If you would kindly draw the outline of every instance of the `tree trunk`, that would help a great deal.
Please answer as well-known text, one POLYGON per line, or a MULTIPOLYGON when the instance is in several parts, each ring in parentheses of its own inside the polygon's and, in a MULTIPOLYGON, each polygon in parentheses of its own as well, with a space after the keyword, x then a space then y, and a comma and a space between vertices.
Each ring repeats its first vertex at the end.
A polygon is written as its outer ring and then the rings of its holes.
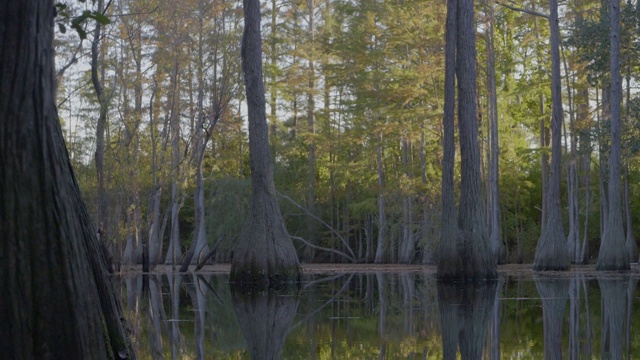
POLYGON ((171 230, 168 249, 165 261, 165 264, 177 265, 181 263, 182 259, 182 253, 180 245, 179 220, 179 216, 181 197, 179 186, 180 172, 180 151, 179 147, 180 129, 180 98, 179 73, 178 60, 174 58, 174 67, 171 76, 172 88, 171 92, 170 127, 172 142, 172 174, 171 197, 171 230))
MULTIPOLYGON (((104 171, 105 134, 107 122, 108 101, 103 89, 98 72, 99 45, 101 36, 102 24, 97 20, 92 42, 91 53, 91 78, 99 105, 99 114, 96 129, 96 140, 95 163, 97 175, 97 200, 98 204, 97 219, 97 227, 101 234, 100 239, 103 241, 110 238, 108 217, 106 185, 104 171)), ((104 7, 103 0, 97 0, 97 11, 102 12, 104 7)))
MULTIPOLYGON (((316 240, 317 222, 313 217, 315 214, 316 182, 316 153, 315 130, 315 94, 316 90, 315 71, 315 18, 314 14, 315 6, 315 0, 306 0, 308 16, 308 39, 310 47, 308 69, 307 109, 308 153, 308 182, 307 209, 309 213, 306 220, 307 224, 307 240, 315 245, 316 240)), ((315 252, 311 247, 305 247, 303 254, 306 261, 312 260, 315 252)))
POLYGON ((0 125, 0 226, 3 236, 0 245, 0 287, 4 290, 0 296, 0 346, 4 357, 12 359, 113 359, 123 356, 132 359, 136 356, 128 345, 122 321, 122 313, 107 273, 104 248, 99 244, 71 168, 55 106, 55 88, 53 30, 55 8, 53 2, 52 1, 4 2, 0 7, 0 125))
POLYGON ((560 41, 560 36, 558 20, 558 7, 557 0, 550 0, 550 23, 551 33, 550 38, 552 66, 552 123, 551 127, 552 137, 552 153, 548 192, 546 198, 547 208, 540 237, 537 244, 533 267, 535 271, 554 270, 568 270, 570 266, 568 250, 562 222, 561 195, 561 133, 563 112, 562 107, 560 61, 559 47, 560 41))
MULTIPOLYGON (((403 195, 403 213, 402 232, 398 259, 398 263, 409 264, 412 262, 414 256, 415 248, 413 225, 413 196, 409 195, 403 195)), ((402 140, 402 157, 405 174, 410 181, 413 175, 410 169, 409 157, 410 155, 410 142, 406 138, 402 140)))
MULTIPOLYGON (((456 220, 456 203, 454 189, 455 136, 455 67, 457 32, 457 0, 448 0, 447 5, 445 55, 445 79, 444 102, 443 135, 442 182, 441 181, 442 207, 438 267, 438 278, 454 275, 461 266, 461 260, 457 253, 457 240, 458 230, 456 220)), ((444 343, 443 349, 448 350, 444 343)))
POLYGON ((458 224, 460 231, 458 240, 459 256, 461 260, 462 267, 454 273, 447 276, 459 279, 475 281, 496 278, 496 264, 489 241, 487 232, 481 193, 481 171, 478 137, 476 86, 476 59, 474 9, 472 0, 458 0, 457 19, 458 29, 456 63, 456 67, 458 94, 458 119, 461 159, 461 182, 460 203, 458 217, 458 224))
POLYGON ((264 85, 262 81, 262 44, 260 32, 260 5, 258 0, 244 0, 244 31, 242 43, 242 66, 245 78, 245 84, 249 122, 249 135, 252 193, 249 214, 237 244, 231 266, 230 281, 249 286, 266 287, 281 285, 286 282, 299 281, 301 274, 301 270, 297 255, 285 226, 277 200, 273 177, 273 167, 270 156, 266 118, 264 85))
POLYGON ((494 33, 493 27, 494 19, 494 4, 491 0, 488 5, 488 11, 489 15, 487 27, 486 42, 487 50, 487 79, 488 105, 487 103, 490 130, 489 133, 490 144, 489 151, 490 156, 489 161, 489 191, 490 197, 489 209, 490 241, 492 252, 498 264, 502 264, 506 263, 506 251, 501 236, 500 206, 499 197, 499 154, 498 131, 498 119, 497 96, 495 68, 494 33))
POLYGON ((624 231, 622 222, 620 177, 621 173, 621 118, 620 103, 622 99, 622 87, 620 69, 620 0, 610 0, 610 18, 611 24, 610 45, 611 83, 610 93, 611 143, 609 162, 609 206, 604 233, 601 243, 596 270, 630 270, 629 255, 626 251, 624 231))
POLYGON ((379 143, 377 147, 377 161, 378 183, 378 197, 377 201, 378 209, 378 237, 375 259, 375 263, 379 264, 385 262, 385 245, 387 233, 386 216, 386 209, 384 191, 385 182, 384 181, 384 170, 382 162, 382 135, 379 135, 379 143))
POLYGON ((625 179, 624 188, 625 214, 626 220, 626 251, 629 257, 629 262, 637 262, 638 258, 637 259, 638 250, 633 228, 631 210, 630 206, 629 183, 629 175, 628 164, 626 164, 624 171, 624 181, 625 179))

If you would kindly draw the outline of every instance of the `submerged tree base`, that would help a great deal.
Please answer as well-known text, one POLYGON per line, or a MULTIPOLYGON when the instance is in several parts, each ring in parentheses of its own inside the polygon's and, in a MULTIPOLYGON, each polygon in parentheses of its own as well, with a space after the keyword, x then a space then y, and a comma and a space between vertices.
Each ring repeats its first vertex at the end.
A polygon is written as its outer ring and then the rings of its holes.
POLYGON ((494 281, 498 278, 496 262, 491 253, 485 237, 476 233, 459 231, 456 248, 447 248, 447 252, 441 254, 441 258, 438 265, 437 278, 439 282, 450 283, 468 283, 489 282, 494 281))
POLYGON ((288 287, 301 281, 302 271, 294 246, 284 224, 277 201, 273 196, 264 194, 256 196, 253 200, 250 212, 233 255, 230 277, 230 282, 238 284, 242 287, 263 289, 288 287))
MULTIPOLYGON (((570 260, 562 223, 559 221, 552 219, 546 223, 542 233, 538 241, 533 265, 533 271, 565 271, 570 270, 570 260)), ((555 215, 548 215, 552 217, 555 215)))

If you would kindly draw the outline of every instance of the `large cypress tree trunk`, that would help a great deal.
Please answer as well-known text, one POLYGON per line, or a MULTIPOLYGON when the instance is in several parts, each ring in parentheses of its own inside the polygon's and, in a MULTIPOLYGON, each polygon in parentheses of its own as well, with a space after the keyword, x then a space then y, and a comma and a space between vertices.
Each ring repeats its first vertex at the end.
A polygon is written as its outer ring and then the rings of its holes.
POLYGON ((460 259, 457 255, 457 231, 454 186, 455 135, 455 65, 457 30, 457 0, 447 0, 447 6, 445 56, 445 87, 444 104, 443 137, 442 181, 441 185, 442 201, 441 227, 438 266, 438 277, 450 276, 461 266, 460 259))
POLYGON ((550 37, 552 64, 552 153, 548 192, 546 198, 547 209, 543 221, 542 231, 537 244, 533 266, 534 270, 567 270, 570 266, 570 262, 562 220, 560 183, 561 185, 561 146, 562 108, 560 62, 559 46, 560 38, 558 19, 558 7, 557 0, 550 0, 550 23, 551 33, 550 37))
POLYGON ((274 286, 287 282, 300 280, 301 270, 297 255, 285 226, 277 200, 273 176, 273 169, 269 149, 262 70, 262 44, 260 32, 260 5, 258 0, 244 0, 244 20, 245 26, 242 43, 242 66, 244 71, 249 123, 249 135, 252 193, 249 214, 235 250, 231 268, 230 281, 252 286, 267 287, 274 286))
POLYGON ((99 245, 72 171, 55 106, 53 30, 55 8, 52 0, 28 1, 5 1, 0 4, 0 169, 0 228, 3 236, 0 241, 0 310, 0 347, 3 357, 14 359, 111 359, 120 356, 135 357, 127 343, 121 317, 121 310, 108 277, 103 249, 99 245))
POLYGON ((459 236, 459 248, 462 266, 454 276, 466 280, 490 279, 496 277, 496 263, 490 247, 487 231, 481 194, 480 153, 479 149, 478 134, 476 87, 476 59, 474 9, 472 0, 458 0, 457 17, 458 32, 457 41, 456 67, 458 94, 458 119, 461 159, 461 182, 460 203, 458 216, 459 236))
POLYGON ((606 224, 600 248, 596 270, 630 270, 629 257, 626 251, 624 229, 623 231, 620 190, 621 158, 620 103, 622 99, 622 86, 620 70, 620 0, 610 0, 610 19, 611 23, 610 44, 611 83, 610 94, 611 136, 611 143, 609 163, 609 209, 607 213, 606 224))

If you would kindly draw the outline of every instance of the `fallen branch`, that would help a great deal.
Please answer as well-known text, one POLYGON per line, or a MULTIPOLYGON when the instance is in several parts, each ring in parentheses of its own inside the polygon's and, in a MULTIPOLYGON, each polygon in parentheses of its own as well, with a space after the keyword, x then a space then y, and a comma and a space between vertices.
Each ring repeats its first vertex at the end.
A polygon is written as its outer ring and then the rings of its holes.
POLYGON ((328 251, 349 259, 352 263, 356 263, 357 261, 358 260, 354 257, 350 256, 349 255, 338 250, 333 249, 320 246, 312 244, 303 238, 301 237, 290 235, 291 238, 297 240, 301 241, 301 242, 310 247, 320 250, 328 251))
POLYGON ((195 271, 197 271, 201 270, 208 260, 215 255, 219 246, 222 242, 223 239, 219 239, 217 243, 216 243, 211 251, 203 258, 199 257, 198 260, 197 267, 196 265, 195 271))
POLYGON ((356 255, 355 254, 347 242, 342 235, 331 226, 315 215, 310 212, 304 207, 297 203, 289 197, 277 191, 277 195, 284 198, 303 211, 309 216, 322 224, 331 231, 334 235, 338 237, 342 243, 347 249, 351 255, 349 258, 355 259, 356 255))

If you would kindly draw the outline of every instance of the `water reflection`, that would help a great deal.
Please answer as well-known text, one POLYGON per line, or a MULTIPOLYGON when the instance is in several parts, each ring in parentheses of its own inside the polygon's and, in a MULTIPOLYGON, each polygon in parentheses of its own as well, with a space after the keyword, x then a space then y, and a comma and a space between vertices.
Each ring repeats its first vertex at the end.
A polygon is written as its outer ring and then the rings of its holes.
POLYGON ((562 359, 562 347, 564 315, 569 291, 569 278, 564 277, 560 278, 555 278, 544 275, 535 275, 535 281, 536 287, 540 298, 542 302, 544 342, 544 359, 549 360, 562 359))
POLYGON ((358 274, 313 276, 304 286, 300 294, 285 296, 269 293, 242 295, 230 292, 226 275, 193 275, 157 274, 146 276, 127 276, 122 279, 122 297, 139 359, 399 359, 500 359, 585 358, 640 359, 640 339, 631 335, 640 331, 640 324, 631 320, 638 313, 637 274, 619 275, 564 274, 557 276, 504 276, 495 284, 462 286, 438 284, 431 274, 409 273, 368 273, 358 274))
POLYGON ((488 327, 488 323, 496 294, 496 282, 484 283, 448 284, 438 282, 437 287, 441 318, 443 355, 443 359, 456 359, 458 348, 462 359, 478 359, 482 358, 488 327))
POLYGON ((271 360, 280 359, 283 346, 297 311, 299 300, 298 295, 284 294, 279 294, 274 291, 254 292, 248 293, 232 291, 233 306, 241 328, 247 342, 251 359, 260 360, 271 360))

